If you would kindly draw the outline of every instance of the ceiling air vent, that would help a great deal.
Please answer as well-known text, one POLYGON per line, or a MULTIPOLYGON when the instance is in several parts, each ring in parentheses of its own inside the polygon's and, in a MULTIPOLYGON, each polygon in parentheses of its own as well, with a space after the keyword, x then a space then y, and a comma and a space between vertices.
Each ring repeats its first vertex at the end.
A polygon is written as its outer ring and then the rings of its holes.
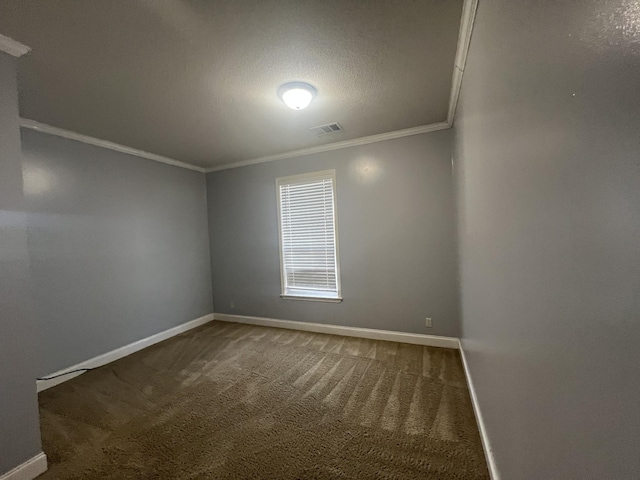
POLYGON ((311 131, 318 136, 322 136, 337 133, 343 131, 343 127, 339 123, 335 122, 330 124, 323 125, 311 128, 311 131))

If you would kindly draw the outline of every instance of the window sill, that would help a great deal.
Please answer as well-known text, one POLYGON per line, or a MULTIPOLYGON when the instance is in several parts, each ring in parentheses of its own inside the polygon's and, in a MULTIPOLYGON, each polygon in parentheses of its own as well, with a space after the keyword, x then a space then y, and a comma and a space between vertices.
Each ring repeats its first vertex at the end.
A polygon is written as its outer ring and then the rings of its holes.
POLYGON ((343 301, 342 297, 320 297, 306 296, 286 294, 280 294, 281 298, 286 300, 309 301, 321 302, 330 303, 340 303, 343 301))

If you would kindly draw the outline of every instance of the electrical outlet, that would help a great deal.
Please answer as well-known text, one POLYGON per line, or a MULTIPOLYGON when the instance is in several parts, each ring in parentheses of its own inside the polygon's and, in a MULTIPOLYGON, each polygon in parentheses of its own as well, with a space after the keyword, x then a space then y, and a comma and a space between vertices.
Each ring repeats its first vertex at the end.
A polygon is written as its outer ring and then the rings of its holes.
POLYGON ((432 319, 429 317, 427 317, 425 318, 426 322, 425 321, 426 325, 427 328, 431 328, 432 326, 432 319))
POLYGON ((230 302, 230 309, 234 309, 235 307, 235 302, 231 301, 233 302, 230 302))

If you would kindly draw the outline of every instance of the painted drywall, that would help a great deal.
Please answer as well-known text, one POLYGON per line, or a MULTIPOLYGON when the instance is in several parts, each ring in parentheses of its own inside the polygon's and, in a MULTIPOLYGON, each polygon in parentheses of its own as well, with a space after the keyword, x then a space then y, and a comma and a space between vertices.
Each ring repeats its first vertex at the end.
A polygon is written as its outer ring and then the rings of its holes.
POLYGON ((407 332, 454 336, 458 335, 454 201, 451 171, 451 131, 447 130, 339 150, 215 172, 207 174, 207 184, 215 312, 407 332), (276 192, 276 177, 336 169, 339 242, 343 303, 335 304, 281 299, 276 192), (433 317, 433 327, 427 330, 425 323, 426 316, 433 317))
POLYGON ((0 476, 41 452, 36 388, 35 384, 36 368, 36 349, 33 331, 34 316, 30 307, 29 288, 29 263, 23 198, 17 85, 16 80, 16 60, 0 51, 0 476))
POLYGON ((292 0, 264 1, 138 1, 125 0, 81 1, 4 0, 0 1, 0 31, 34 48, 20 66, 21 112, 23 116, 72 131, 203 166, 211 167, 337 141, 335 136, 317 137, 309 128, 339 120, 346 128, 337 138, 345 140, 446 121, 462 0, 391 1, 387 0, 345 1, 337 0, 309 1, 292 0), (292 112, 277 96, 278 86, 291 81, 307 81, 318 89, 317 99, 303 112, 292 112))
POLYGON ((28 242, 40 347, 39 375, 51 373, 212 312, 211 281, 204 174, 22 128, 22 145, 24 156, 25 193, 28 215, 28 242))
POLYGON ((458 194, 463 344, 499 472, 503 479, 640 479, 640 361, 640 125, 640 12, 636 2, 584 0, 545 2, 530 0, 496 0, 479 4, 455 125, 455 173, 458 194))

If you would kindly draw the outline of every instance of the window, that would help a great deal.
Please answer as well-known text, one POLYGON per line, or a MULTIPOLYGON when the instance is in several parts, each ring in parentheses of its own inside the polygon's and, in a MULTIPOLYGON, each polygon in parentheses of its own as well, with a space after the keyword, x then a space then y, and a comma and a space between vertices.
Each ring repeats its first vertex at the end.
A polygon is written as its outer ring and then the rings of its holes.
POLYGON ((339 302, 341 298, 336 219, 335 178, 335 170, 326 171, 288 177, 277 178, 277 186, 280 244, 282 297, 287 298, 339 302))

